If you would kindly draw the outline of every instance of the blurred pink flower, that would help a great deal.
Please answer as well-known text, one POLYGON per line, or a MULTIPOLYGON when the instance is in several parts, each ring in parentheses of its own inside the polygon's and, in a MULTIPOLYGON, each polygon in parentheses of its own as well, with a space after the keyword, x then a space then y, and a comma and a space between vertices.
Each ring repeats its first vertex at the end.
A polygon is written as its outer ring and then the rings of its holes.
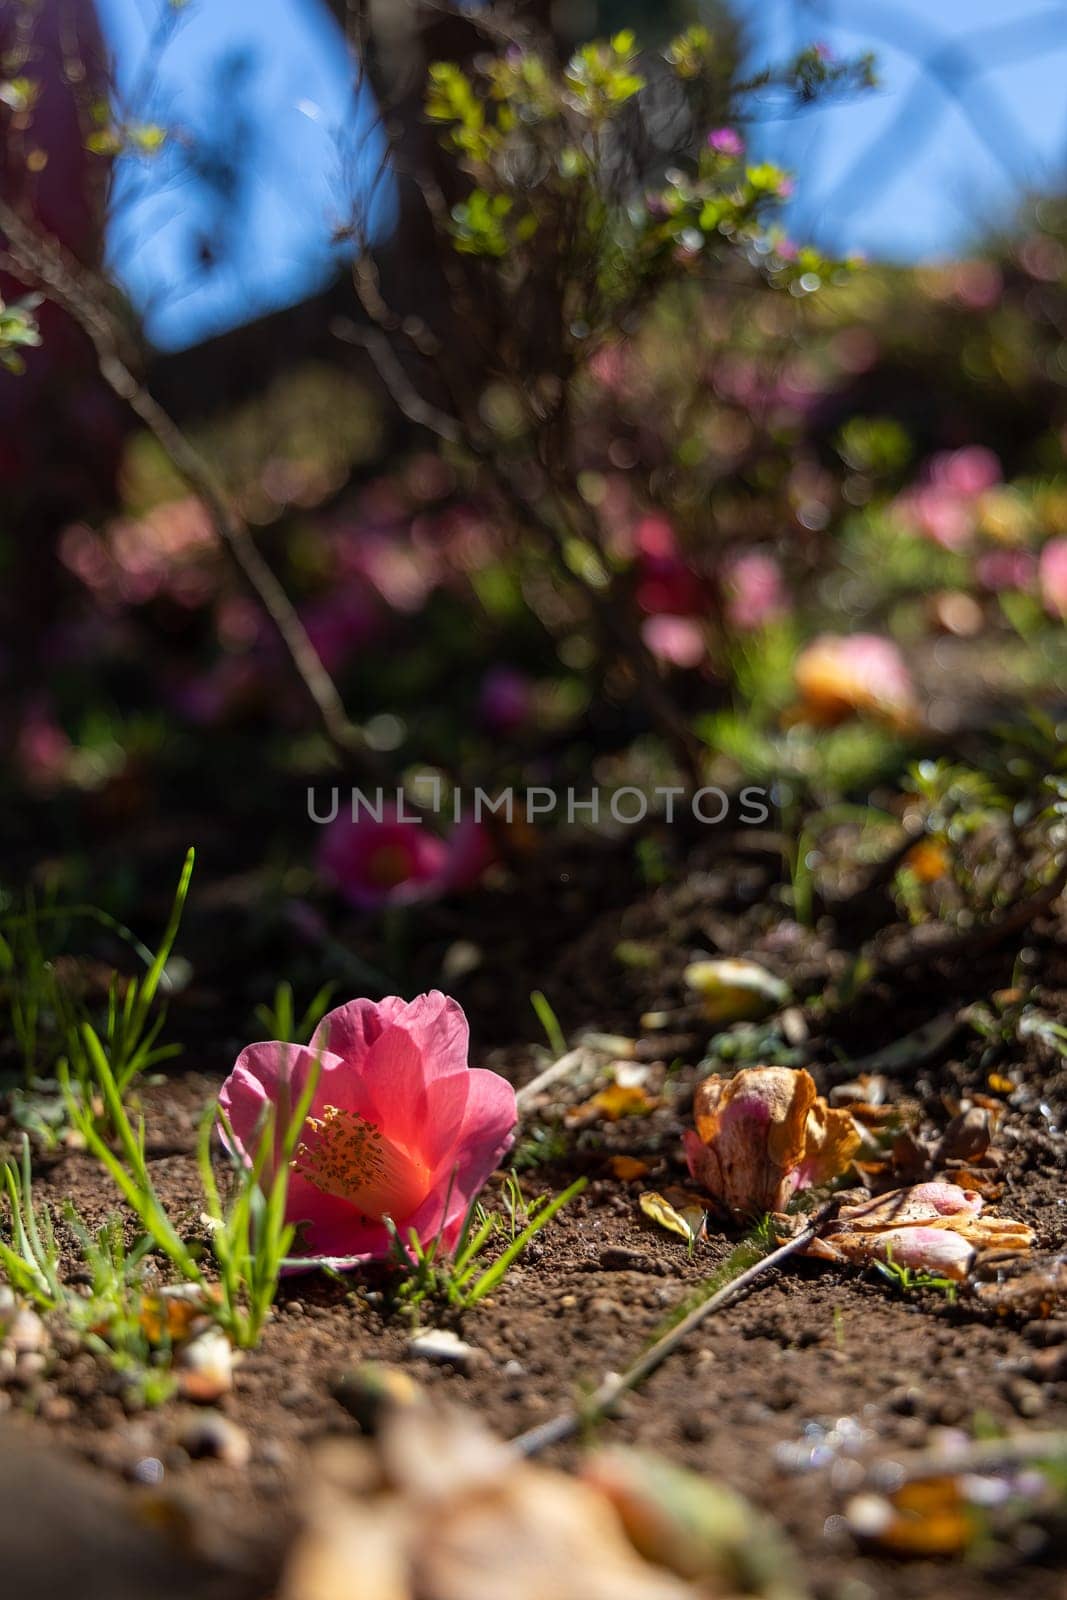
POLYGON ((703 628, 695 619, 666 614, 660 614, 646 618, 641 625, 642 638, 652 655, 670 665, 683 669, 691 669, 700 665, 706 657, 706 645, 703 628))
POLYGON ((290 1169, 285 1220, 298 1226, 297 1255, 334 1258, 351 1266, 390 1255, 393 1240, 382 1219, 389 1218, 405 1243, 413 1232, 425 1247, 439 1237, 445 1250, 454 1248, 470 1205, 511 1144, 517 1116, 514 1089, 497 1073, 468 1067, 469 1030, 464 1013, 455 1001, 435 990, 410 1002, 394 996, 378 1002, 358 999, 327 1014, 307 1047, 279 1042, 252 1044, 241 1053, 219 1096, 233 1136, 225 1140, 234 1155, 247 1164, 254 1159, 265 1120, 275 1114, 275 1163, 284 1126, 318 1064, 319 1077, 290 1169))
POLYGON ((664 517, 653 515, 642 518, 635 531, 635 542, 638 553, 638 578, 636 598, 640 609, 649 615, 693 616, 704 614, 708 601, 706 585, 687 563, 678 550, 673 527, 664 517))
POLYGON ((931 482, 966 498, 972 498, 1002 482, 1001 464, 995 453, 986 447, 974 445, 934 455, 928 465, 929 477, 931 482))
POLYGON ((491 828, 479 819, 469 815, 455 825, 446 842, 446 856, 441 877, 442 891, 464 890, 473 886, 489 866, 493 864, 496 855, 491 828))
POLYGON ((342 811, 326 828, 318 854, 319 871, 351 905, 361 909, 376 909, 389 905, 406 905, 440 895, 449 854, 446 843, 421 822, 400 816, 395 807, 381 807, 381 821, 367 811, 354 820, 342 811))
POLYGON ((738 158, 743 155, 745 148, 744 140, 736 130, 728 127, 724 127, 710 131, 707 137, 707 146, 716 153, 733 158, 738 158))
POLYGON ((347 902, 362 910, 375 910, 388 906, 409 905, 434 899, 450 892, 470 888, 494 859, 491 831, 484 823, 469 816, 456 824, 445 840, 419 819, 400 815, 394 806, 382 806, 380 820, 367 810, 354 821, 342 812, 326 826, 318 855, 319 871, 347 902))
POLYGON ((27 706, 15 742, 15 764, 27 787, 42 792, 51 791, 61 786, 67 777, 73 747, 46 700, 41 698, 27 706))
POLYGON ((334 674, 342 669, 354 654, 371 641, 381 630, 381 614, 365 584, 357 581, 340 587, 307 605, 302 612, 302 620, 315 650, 327 671, 334 674))
POLYGON ((870 714, 884 718, 902 728, 913 725, 917 711, 913 684, 901 653, 892 640, 878 635, 862 633, 849 636, 820 635, 801 652, 795 664, 795 679, 801 702, 798 717, 819 726, 832 726, 855 714, 870 714))
POLYGON ((1047 543, 1042 550, 1039 563, 1039 580, 1043 601, 1050 614, 1067 622, 1067 537, 1058 537, 1047 543))
POLYGON ((941 485, 923 484, 897 497, 894 506, 899 515, 919 533, 948 550, 959 550, 967 545, 974 533, 974 519, 972 510, 964 498, 957 492, 941 485))
POLYGON ((483 680, 479 697, 479 710, 481 721, 491 731, 504 734, 513 733, 527 722, 532 712, 532 687, 530 679, 523 673, 510 666, 499 664, 490 668, 483 680))
POLYGON ((997 549, 984 552, 977 559, 975 565, 976 576, 980 585, 992 593, 1030 588, 1034 577, 1035 563, 1033 554, 1026 550, 997 549))
POLYGON ((775 557, 769 554, 755 551, 732 558, 727 562, 724 574, 727 618, 734 627, 744 630, 757 629, 785 616, 790 608, 783 585, 781 569, 775 557))

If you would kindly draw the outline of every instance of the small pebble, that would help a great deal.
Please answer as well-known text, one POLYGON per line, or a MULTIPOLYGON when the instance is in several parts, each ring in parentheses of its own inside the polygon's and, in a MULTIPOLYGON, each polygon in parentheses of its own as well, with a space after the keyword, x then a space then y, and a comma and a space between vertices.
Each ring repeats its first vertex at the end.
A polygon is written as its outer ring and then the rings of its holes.
POLYGON ((450 1364, 461 1372, 466 1373, 481 1360, 481 1352, 461 1339, 449 1329, 424 1329, 412 1335, 408 1341, 408 1349, 412 1356, 440 1364, 450 1364))
POLYGON ((42 1320, 31 1308, 23 1306, 17 1309, 6 1332, 6 1342, 18 1355, 45 1350, 48 1344, 48 1333, 42 1320))
POLYGON ((1033 1418, 1042 1414, 1046 1408, 1046 1399, 1039 1385, 1022 1378, 1011 1378, 1004 1384, 1004 1392, 1019 1415, 1024 1418, 1033 1418))
POLYGON ((193 1339, 181 1352, 179 1359, 179 1391, 184 1398, 203 1404, 211 1404, 233 1388, 233 1354, 228 1340, 221 1329, 210 1328, 193 1339))

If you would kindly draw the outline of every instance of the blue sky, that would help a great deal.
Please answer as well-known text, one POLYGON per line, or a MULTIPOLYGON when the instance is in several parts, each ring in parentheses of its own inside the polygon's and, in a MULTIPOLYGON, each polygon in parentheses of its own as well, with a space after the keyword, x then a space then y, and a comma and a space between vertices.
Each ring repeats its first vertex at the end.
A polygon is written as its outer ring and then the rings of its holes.
MULTIPOLYGON (((1009 210, 1023 189, 1064 182, 1067 150, 1067 3, 1063 0, 919 0, 735 0, 750 25, 756 61, 779 57, 818 39, 839 54, 875 49, 881 86, 871 94, 780 121, 766 120, 753 134, 753 144, 797 172, 797 194, 787 221, 793 233, 838 250, 861 249, 873 257, 912 260, 951 253, 1009 210), (924 77, 915 60, 941 48, 945 39, 978 52, 985 67, 962 106, 924 77), (907 38, 911 52, 892 43, 907 38)), ((377 161, 366 98, 353 116, 353 80, 323 0, 187 0, 154 74, 157 116, 193 142, 250 157, 236 164, 247 187, 215 193, 189 172, 175 142, 172 156, 134 173, 120 189, 111 239, 113 264, 159 346, 178 347, 305 295, 330 275, 333 231, 345 218, 355 148, 377 161), (205 271, 203 242, 220 228, 227 244, 225 266, 205 271)), ((166 0, 97 0, 123 94, 134 95, 140 85, 155 20, 166 0)), ((387 227, 390 201, 387 191, 378 210, 378 224, 387 227)))

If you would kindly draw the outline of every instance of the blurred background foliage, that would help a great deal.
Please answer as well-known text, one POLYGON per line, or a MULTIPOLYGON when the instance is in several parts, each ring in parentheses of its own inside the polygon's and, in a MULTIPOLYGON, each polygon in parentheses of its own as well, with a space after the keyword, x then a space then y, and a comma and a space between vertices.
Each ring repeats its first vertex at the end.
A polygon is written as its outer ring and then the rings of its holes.
MULTIPOLYGON (((820 7, 792 7, 788 48, 752 61, 764 37, 745 8, 628 4, 334 7, 349 44, 320 5, 304 19, 341 68, 299 114, 315 142, 292 147, 321 223, 315 250, 270 187, 261 77, 230 39, 198 79, 168 74, 198 7, 165 3, 110 65, 89 0, 5 0, 0 7, 0 110, 10 202, 86 273, 125 359, 209 463, 283 584, 358 733, 363 773, 395 782, 427 770, 451 785, 653 786, 685 767, 710 782, 772 785, 780 822, 847 796, 904 810, 909 759, 973 759, 988 728, 1041 708, 1060 728, 1067 658, 1067 207, 1052 178, 964 248, 912 264, 846 261, 831 237, 795 236, 790 220, 809 177, 802 162, 769 160, 814 105, 862 101, 876 39, 857 34, 851 56, 824 42, 820 7), (154 349, 150 282, 135 266, 142 249, 164 299, 179 306, 215 278, 231 283, 211 336, 154 349), (573 48, 631 27, 612 57, 581 57, 586 82, 602 68, 620 105, 602 116, 562 72, 573 48), (427 70, 452 61, 451 94, 471 115, 425 106, 427 70), (510 115, 497 143, 478 148, 488 107, 510 115), (291 269, 264 291, 263 240, 291 269), (521 65, 539 58, 530 26, 542 31, 547 89, 521 65), (692 24, 693 71, 668 42, 692 24), (875 653, 835 656, 835 641, 859 636, 875 653), (194 114, 205 91, 217 113, 208 128, 194 114), (233 312, 233 283, 245 283, 245 317, 233 312)), ((78 888, 105 873, 118 905, 192 837, 218 873, 254 873, 261 902, 335 912, 349 868, 322 860, 304 792, 341 774, 272 627, 221 549, 205 498, 99 378, 97 355, 77 318, 24 298, 39 287, 7 256, 0 332, 24 373, 0 373, 3 613, 4 822, 14 879, 33 872, 78 888)), ((432 888, 445 896, 513 871, 542 847, 520 830, 459 843, 432 888)), ((983 72, 958 41, 920 55, 963 105, 983 72)), ((378 910, 419 871, 390 843, 378 910)), ((289 127, 300 86, 281 76, 275 120, 289 127)), ((132 39, 116 5, 100 4, 109 40, 132 39)))

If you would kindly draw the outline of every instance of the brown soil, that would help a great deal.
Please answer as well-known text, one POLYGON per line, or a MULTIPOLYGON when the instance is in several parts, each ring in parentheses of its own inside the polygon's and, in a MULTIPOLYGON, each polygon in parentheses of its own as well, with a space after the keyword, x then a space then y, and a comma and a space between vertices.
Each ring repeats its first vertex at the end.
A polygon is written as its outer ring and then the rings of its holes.
MULTIPOLYGON (((468 1374, 407 1359, 407 1322, 389 1308, 381 1279, 289 1278, 259 1348, 239 1362, 235 1390, 220 1407, 252 1440, 251 1462, 242 1470, 191 1457, 175 1442, 184 1408, 178 1402, 130 1416, 113 1379, 86 1353, 57 1357, 36 1387, 11 1393, 11 1422, 24 1436, 58 1442, 143 1499, 146 1460, 162 1462, 163 1479, 151 1498, 196 1525, 198 1548, 232 1565, 240 1591, 265 1595, 290 1533, 310 1447, 324 1435, 357 1431, 331 1390, 339 1373, 368 1357, 405 1364, 431 1390, 474 1406, 497 1432, 510 1437, 565 1407, 579 1385, 626 1364, 733 1245, 717 1231, 689 1257, 684 1242, 647 1224, 637 1208, 637 1191, 684 1179, 679 1140, 702 1042, 688 1026, 676 1042, 682 1062, 667 1079, 663 1106, 649 1117, 572 1130, 567 1156, 522 1175, 526 1192, 555 1191, 581 1172, 589 1187, 543 1234, 491 1299, 452 1323, 481 1354, 468 1374), (652 1169, 638 1184, 624 1184, 610 1172, 611 1153, 640 1155, 652 1169)), ((795 1261, 704 1327, 602 1426, 603 1438, 635 1442, 729 1482, 774 1513, 794 1539, 814 1593, 839 1600, 907 1600, 950 1591, 954 1600, 989 1600, 1005 1591, 1050 1600, 1064 1593, 1054 1550, 995 1549, 986 1565, 889 1560, 858 1550, 839 1519, 854 1471, 824 1446, 824 1464, 803 1461, 840 1418, 863 1430, 871 1453, 921 1447, 941 1428, 969 1428, 979 1418, 1005 1428, 1067 1426, 1067 1383, 1034 1376, 1034 1357, 1067 1328, 992 1315, 965 1293, 954 1306, 933 1290, 901 1294, 879 1277, 795 1261)), ((759 861, 731 865, 692 864, 680 885, 641 892, 623 879, 591 915, 578 864, 553 879, 553 938, 534 907, 526 908, 525 941, 490 895, 483 910, 483 964, 455 989, 471 1014, 475 1060, 525 1082, 535 1069, 525 997, 536 984, 550 995, 565 1025, 639 1032, 638 1018, 649 1006, 681 1004, 680 969, 692 949, 752 953, 814 995, 845 960, 828 937, 777 932, 761 903, 768 877, 759 861), (622 966, 613 953, 620 939, 647 942, 656 954, 652 966, 622 966), (510 936, 493 944, 493 911, 510 936)), ((1017 1080, 996 1140, 1004 1161, 999 1209, 1036 1227, 1041 1257, 1064 1249, 1063 1120, 1067 1113, 1067 1066, 1033 1039, 994 1063, 1017 1080)), ((935 1015, 1007 984, 1018 969, 1019 946, 877 985, 812 1039, 813 1070, 824 1086, 843 1060, 884 1046, 935 1015)), ((173 1017, 198 1043, 191 1068, 143 1091, 154 1177, 179 1224, 197 1230, 195 1125, 232 1059, 232 1040, 203 996, 191 991, 173 1017)), ((988 1091, 989 1060, 979 1036, 965 1028, 940 1058, 894 1076, 891 1094, 920 1100, 927 1127, 942 1128, 962 1090, 988 1091)), ((116 1204, 106 1178, 84 1153, 65 1152, 37 1163, 42 1195, 72 1198, 91 1222, 116 1204)), ((1028 934, 1027 981, 1046 1012, 1061 1020, 1067 1007, 1067 960, 1057 927, 1049 922, 1028 934)), ((443 911, 427 927, 426 948, 455 936, 443 911)))

